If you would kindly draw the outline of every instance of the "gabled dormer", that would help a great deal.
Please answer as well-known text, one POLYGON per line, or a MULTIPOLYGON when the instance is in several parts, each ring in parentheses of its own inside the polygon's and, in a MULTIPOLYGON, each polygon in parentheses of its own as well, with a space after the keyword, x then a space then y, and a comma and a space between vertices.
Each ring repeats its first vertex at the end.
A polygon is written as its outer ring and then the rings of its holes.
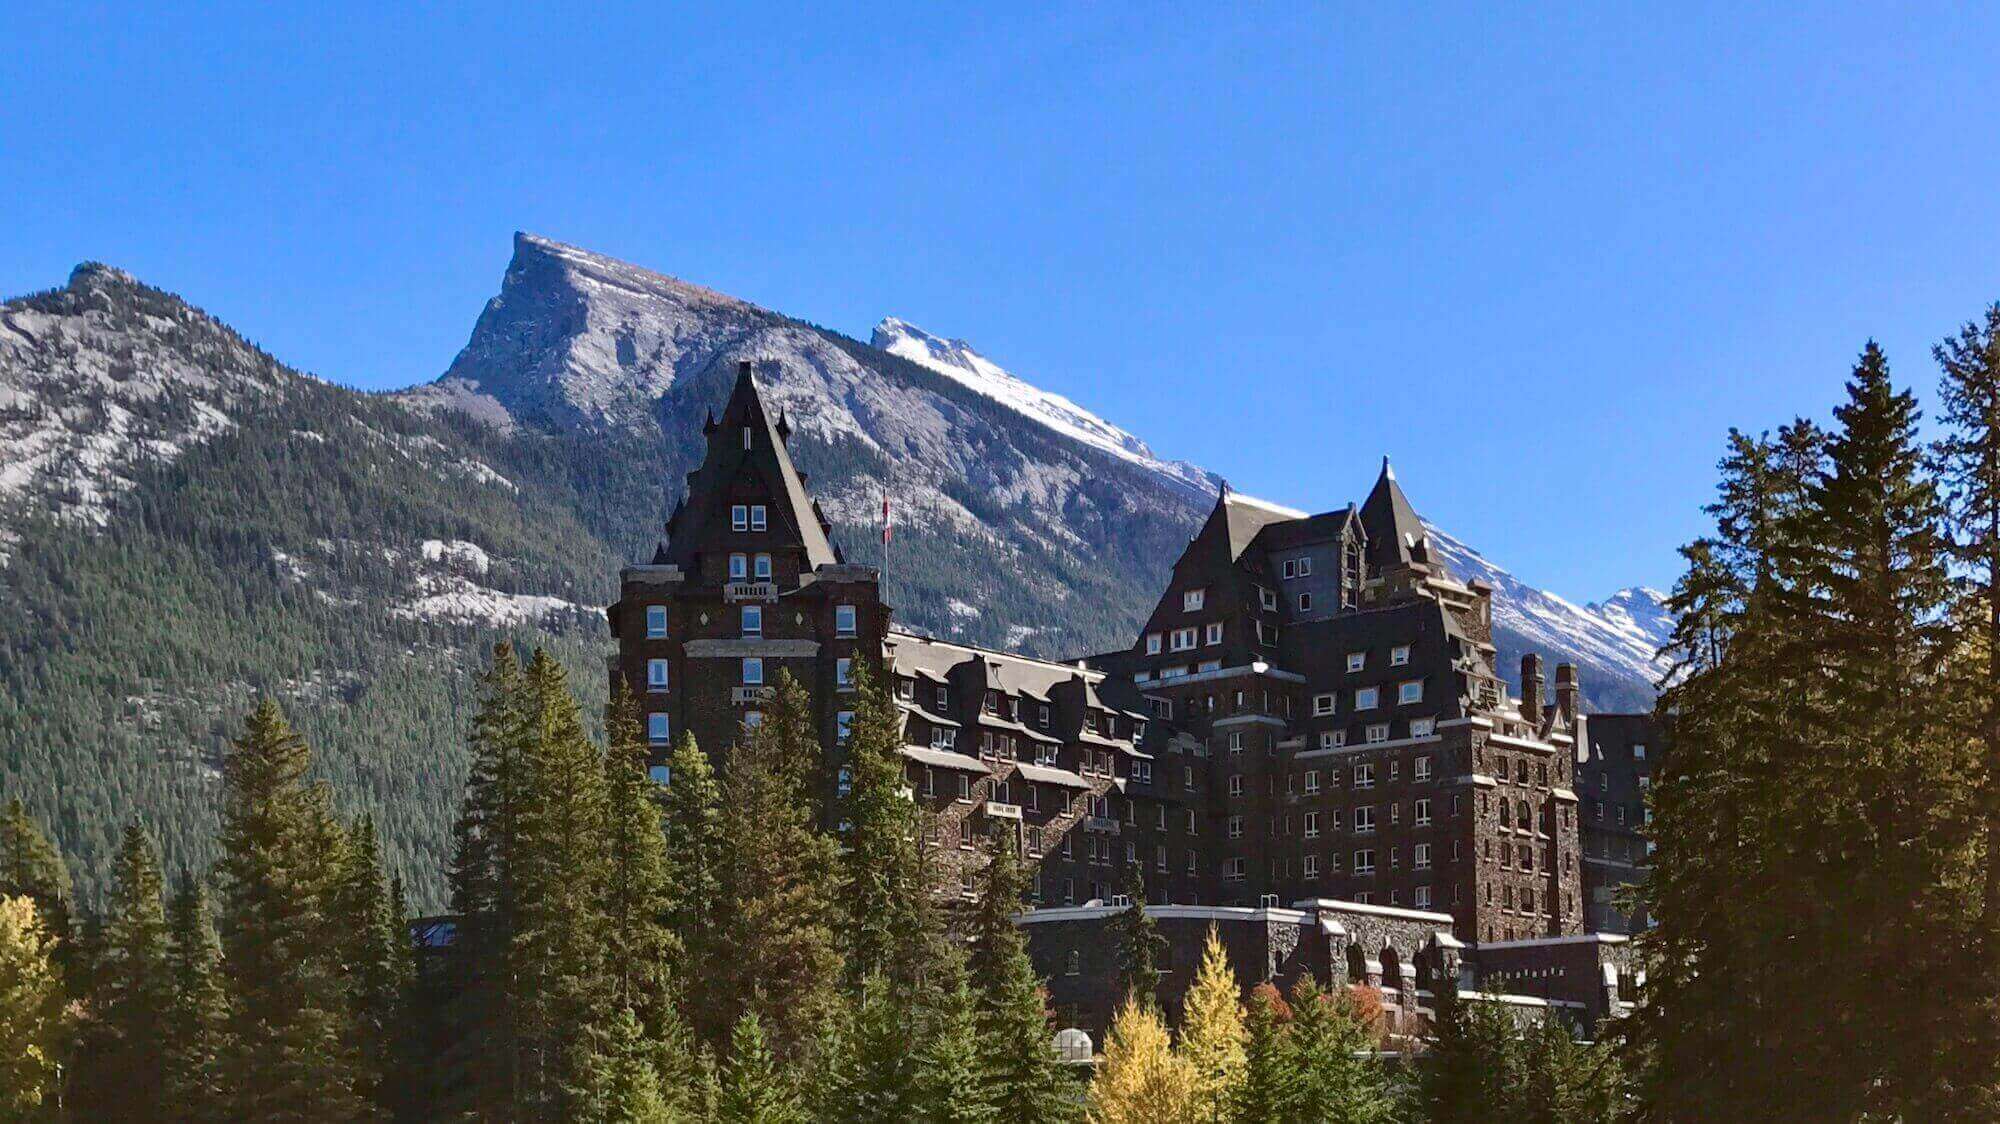
POLYGON ((666 525, 667 539, 655 556, 654 563, 676 565, 700 583, 770 580, 785 588, 797 586, 800 576, 842 560, 830 537, 830 525, 806 491, 806 477, 794 466, 786 446, 790 430, 784 419, 769 413, 755 384, 750 361, 742 361, 731 396, 719 420, 711 415, 703 427, 708 446, 701 466, 687 475, 687 490, 666 525))

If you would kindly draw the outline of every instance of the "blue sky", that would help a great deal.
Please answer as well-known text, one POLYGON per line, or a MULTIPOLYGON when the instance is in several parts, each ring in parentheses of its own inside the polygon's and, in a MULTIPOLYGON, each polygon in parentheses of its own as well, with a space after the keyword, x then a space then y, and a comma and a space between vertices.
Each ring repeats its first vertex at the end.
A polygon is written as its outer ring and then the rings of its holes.
POLYGON ((1361 498, 1385 452, 1421 510, 1526 579, 1580 600, 1675 578, 1675 546, 1699 532, 1724 431, 1826 412, 1863 341, 1881 340, 1901 378, 1931 389, 1930 345, 2000 296, 2000 107, 1995 13, 1890 6, 1749 18, 1722 7, 1624 5, 1608 10, 1275 6, 1225 15, 1139 6, 869 6, 667 13, 645 6, 366 8, 313 17, 263 6, 163 9, 17 4, 0 61, 0 294, 50 287, 81 259, 108 260, 210 309, 293 365, 363 388, 403 386, 441 373, 499 282, 516 228, 580 244, 862 336, 885 314, 955 337, 1249 492, 1314 510, 1361 498))

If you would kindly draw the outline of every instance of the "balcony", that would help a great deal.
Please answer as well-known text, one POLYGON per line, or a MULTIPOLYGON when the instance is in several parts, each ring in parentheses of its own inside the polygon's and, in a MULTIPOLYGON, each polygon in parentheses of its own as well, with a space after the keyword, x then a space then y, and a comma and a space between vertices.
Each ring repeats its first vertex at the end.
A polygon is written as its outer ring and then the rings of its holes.
POLYGON ((1022 807, 1017 804, 989 800, 984 803, 984 814, 989 818, 1009 819, 1018 821, 1023 818, 1022 807))
POLYGON ((730 582, 724 585, 725 602, 752 601, 776 601, 778 596, 778 590, 775 582, 764 581, 760 582, 730 582))
POLYGON ((757 703, 767 701, 773 697, 774 689, 769 686, 756 685, 754 686, 736 686, 731 688, 731 702, 738 705, 757 703))

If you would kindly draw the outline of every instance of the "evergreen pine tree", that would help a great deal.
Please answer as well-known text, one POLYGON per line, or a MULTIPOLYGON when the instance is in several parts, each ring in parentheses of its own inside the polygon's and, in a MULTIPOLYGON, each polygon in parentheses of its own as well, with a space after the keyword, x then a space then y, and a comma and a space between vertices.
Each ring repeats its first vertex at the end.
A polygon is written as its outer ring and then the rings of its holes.
POLYGON ((697 1040, 712 1047, 722 1045, 731 1027, 727 1017, 728 993, 718 984, 727 980, 727 949, 719 934, 724 848, 724 824, 720 789, 709 760, 690 735, 683 732, 669 757, 670 782, 664 794, 665 852, 668 863, 666 925, 682 951, 685 968, 677 984, 684 1014, 697 1040))
MULTIPOLYGON (((1233 1119, 1245 1124, 1284 1120, 1299 1096, 1299 1077, 1287 1037, 1290 1009, 1274 986, 1267 982, 1254 987, 1248 1003, 1245 1024, 1245 1062, 1233 1119)), ((1461 1118, 1440 1116, 1433 1119, 1448 1120, 1461 1118)))
POLYGON ((183 871, 168 908, 168 964, 172 985, 172 1000, 166 1021, 166 1092, 162 1119, 179 1124, 193 1124, 222 1118, 225 1104, 220 1078, 221 1037, 226 1013, 220 978, 221 954, 201 884, 183 871))
POLYGON ((662 819, 661 787, 648 776, 647 748, 636 702, 621 684, 613 696, 607 732, 606 774, 607 832, 603 842, 606 857, 604 954, 611 977, 611 1004, 634 1013, 648 1041, 661 1041, 676 1018, 671 995, 673 969, 681 956, 668 920, 674 901, 673 876, 662 819))
POLYGON ((1287 1119, 1302 1121, 1331 1121, 1346 1124, 1386 1124, 1401 1118, 1401 1094, 1384 1067, 1373 1056, 1376 1036, 1358 1008, 1351 988, 1340 988, 1330 993, 1321 991, 1310 977, 1303 977, 1295 987, 1291 1002, 1293 1018, 1285 1036, 1299 1082, 1287 1119))
POLYGON ((152 840, 135 822, 127 826, 117 855, 114 881, 90 990, 91 1023, 86 1038, 87 1061, 76 1085, 91 1113, 109 1119, 159 1119, 164 1115, 168 1070, 166 1050, 174 991, 169 962, 169 932, 163 904, 163 882, 152 840))
POLYGON ((866 1122, 912 1119, 917 1111, 916 1083, 921 1032, 906 991, 884 976, 865 975, 847 995, 838 1014, 829 1020, 818 1040, 814 1056, 813 1115, 817 1120, 866 1122))
POLYGON ((363 1115, 348 1043, 352 1016, 342 982, 332 905, 342 858, 343 833, 332 819, 323 789, 305 785, 310 751, 268 698, 253 711, 225 759, 221 875, 224 906, 221 933, 230 1016, 223 1072, 235 1120, 351 1119, 363 1115))
POLYGON ((841 804, 846 846, 842 859, 842 935, 849 980, 873 974, 907 979, 936 956, 925 944, 936 935, 937 926, 919 844, 920 810, 905 794, 902 716, 876 677, 863 666, 855 672, 855 707, 846 744, 847 790, 841 804))
POLYGON ((604 846, 608 806, 603 762, 583 727, 579 707, 560 665, 545 651, 537 651, 523 676, 530 736, 523 759, 513 869, 515 923, 508 962, 514 973, 515 1019, 521 1036, 523 1114, 530 1119, 569 1120, 589 1116, 598 1056, 605 1042, 609 978, 605 959, 604 892, 608 871, 604 846))
POLYGON ((1507 1118, 1526 1121, 1530 1124, 1565 1124, 1576 1120, 1616 1120, 1628 1104, 1620 1063, 1613 1047, 1607 1043, 1587 1044, 1578 1041, 1567 1022, 1555 1014, 1545 1014, 1525 1036, 1519 1048, 1525 1079, 1513 1091, 1514 1110, 1507 1113, 1507 1118))
POLYGON ((1127 864, 1120 891, 1128 900, 1128 906, 1114 919, 1113 929, 1120 951, 1120 989, 1150 1004, 1156 1003, 1161 974, 1156 963, 1166 948, 1166 940, 1157 932, 1157 927, 1145 911, 1146 891, 1140 865, 1127 864))
POLYGON ((732 1030, 728 1057, 721 1068, 715 1120, 723 1124, 802 1124, 807 1118, 796 1090, 778 1065, 764 1036, 760 1020, 754 1009, 745 1012, 732 1030))
POLYGON ((1500 1107, 1514 1104, 1524 1083, 1518 1028, 1512 1017, 1496 1003, 1468 1003, 1459 996, 1455 979, 1444 979, 1435 987, 1432 1041, 1417 1063, 1418 1096, 1429 1120, 1464 1120, 1501 1111, 1500 1107))
POLYGON ((840 963, 834 926, 837 915, 831 884, 838 857, 833 839, 817 829, 818 818, 811 792, 822 770, 808 695, 788 674, 781 672, 763 718, 728 755, 723 786, 728 812, 722 827, 722 947, 728 949, 729 1012, 757 1012, 760 1036, 766 1034, 776 1055, 789 1060, 811 1041, 834 1008, 840 963))
POLYGON ((923 1044, 915 1051, 913 1093, 916 1118, 948 1124, 981 1124, 1001 1118, 992 1099, 981 1053, 975 1001, 964 970, 963 955, 957 947, 946 943, 924 982, 924 1000, 920 1006, 923 1044))
POLYGON ((0 1119, 25 1121, 38 1118, 48 1110, 55 1098, 58 1075, 69 1033, 65 1011, 65 998, 59 969, 54 958, 55 939, 40 922, 35 900, 25 895, 0 895, 0 1119))
POLYGON ((1208 930, 1201 963, 1184 1003, 1179 1049, 1194 1074, 1197 1119, 1208 1124, 1221 1124, 1231 1119, 1241 1097, 1246 1061, 1245 1027, 1237 982, 1214 924, 1208 930))
POLYGON ((1196 1118, 1195 1077, 1187 1062, 1173 1052, 1165 1023, 1155 1004, 1141 1000, 1137 993, 1128 993, 1107 1034, 1100 1065, 1088 1092, 1087 1109, 1091 1124, 1191 1124, 1196 1118))
POLYGON ((661 1077, 654 1064, 646 1034, 637 1016, 629 1009, 622 1009, 611 1022, 605 1048, 597 1060, 598 1099, 605 1124, 666 1124, 676 1118, 662 1089, 661 1077))
POLYGON ((383 873, 373 820, 364 816, 352 828, 334 908, 345 945, 342 954, 353 1012, 351 1042, 356 1055, 357 1093, 383 1117, 393 1116, 407 1095, 401 1083, 404 1023, 412 966, 407 950, 406 922, 383 873))
POLYGON ((1004 835, 983 873, 982 888, 970 923, 970 974, 976 982, 975 1011, 989 1088, 988 1097, 1004 1120, 1028 1122, 1061 1121, 1075 1117, 1075 1083, 1055 1053, 1044 991, 1027 953, 1025 939, 1012 918, 1024 908, 1025 878, 1014 839, 1004 835))

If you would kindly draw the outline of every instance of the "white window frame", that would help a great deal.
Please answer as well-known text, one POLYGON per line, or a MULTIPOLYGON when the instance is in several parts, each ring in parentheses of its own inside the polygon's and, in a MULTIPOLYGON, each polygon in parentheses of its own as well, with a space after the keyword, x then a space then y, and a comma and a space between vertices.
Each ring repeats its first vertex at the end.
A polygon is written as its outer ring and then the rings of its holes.
POLYGON ((1430 757, 1426 755, 1415 758, 1413 769, 1413 780, 1417 782, 1425 782, 1430 780, 1432 774, 1430 757))
POLYGON ((655 746, 668 745, 671 741, 671 723, 669 715, 663 712, 653 712, 648 715, 647 735, 649 744, 655 746))
POLYGON ((1411 646, 1406 644, 1391 647, 1390 666, 1405 666, 1409 664, 1411 655, 1411 646))
POLYGON ((1304 812, 1303 821, 1303 834, 1305 838, 1312 839, 1319 838, 1319 814, 1314 811, 1304 812))
POLYGON ((773 575, 772 555, 760 552, 753 556, 752 573, 755 579, 759 581, 770 581, 773 575))
POLYGON ((1414 801, 1414 826, 1428 826, 1432 823, 1431 802, 1429 798, 1419 798, 1414 801))
POLYGON ((747 686, 757 686, 764 684, 764 674, 763 661, 761 657, 743 657, 742 662, 742 683, 747 686))
POLYGON ((751 604, 742 605, 740 613, 742 635, 749 637, 759 636, 763 635, 762 620, 762 606, 751 604))
POLYGON ((1228 792, 1231 797, 1240 797, 1244 795, 1243 774, 1232 774, 1228 781, 1228 792))
POLYGON ((847 688, 852 686, 852 659, 847 657, 841 657, 836 660, 836 687, 841 688, 847 688))
POLYGON ((768 529, 767 509, 765 505, 759 504, 750 506, 750 531, 764 531, 768 529))
POLYGON ((1335 749, 1344 747, 1346 740, 1346 731, 1342 729, 1321 731, 1320 738, 1320 748, 1325 749, 1335 749))
POLYGON ((1301 592, 1298 596, 1298 611, 1302 613, 1312 611, 1313 598, 1311 592, 1301 592))
POLYGON ((1240 839, 1243 835, 1243 817, 1239 815, 1231 815, 1226 822, 1226 836, 1230 839, 1240 839))
POLYGON ((1174 628, 1170 638, 1170 650, 1177 652, 1191 650, 1198 646, 1198 630, 1192 626, 1174 628))
POLYGON ((1365 652, 1351 652, 1346 654, 1345 670, 1351 673, 1365 670, 1366 656, 1365 652))
POLYGON ((1374 768, 1373 763, 1358 763, 1354 768, 1353 787, 1358 790, 1372 789, 1375 785, 1374 768))
POLYGON ((667 692, 671 686, 670 661, 664 658, 648 659, 647 667, 648 671, 647 678, 648 691, 652 693, 667 692))
POLYGON ((846 743, 850 736, 855 712, 850 710, 843 710, 836 713, 836 740, 840 743, 846 743))
POLYGON ((1333 692, 1315 694, 1313 701, 1313 715, 1318 716, 1328 716, 1335 713, 1336 696, 1333 692))
MULTIPOLYGON (((1353 867, 1353 873, 1358 876, 1371 876, 1376 872, 1374 849, 1359 849, 1354 852, 1353 867)), ((1356 900, 1365 904, 1359 896, 1356 900)))
POLYGON ((1183 611, 1198 611, 1205 607, 1206 587, 1201 587, 1184 591, 1183 596, 1183 611))
POLYGON ((1308 795, 1318 794, 1320 790, 1320 774, 1318 770, 1307 770, 1304 775, 1304 792, 1308 795))
POLYGON ((646 636, 650 639, 662 639, 668 637, 668 614, 666 605, 648 605, 646 609, 646 636))
POLYGON ((1379 705, 1379 687, 1373 686, 1355 688, 1354 696, 1354 709, 1359 710, 1376 709, 1379 705))
POLYGON ((1389 740, 1389 722, 1368 724, 1365 728, 1365 743, 1370 744, 1379 744, 1389 740))
POLYGON ((1220 645, 1223 641, 1224 626, 1222 622, 1209 622, 1205 628, 1205 644, 1210 645, 1220 645))
POLYGON ((1150 632, 1145 635, 1145 650, 1147 655, 1155 655, 1160 654, 1162 647, 1162 634, 1158 632, 1150 632))
POLYGON ((1302 878, 1306 880, 1316 880, 1319 874, 1318 863, 1319 856, 1315 854, 1307 854, 1302 857, 1302 878))
POLYGON ((1353 832, 1358 835, 1375 833, 1376 829, 1375 806, 1371 805, 1361 805, 1354 808, 1353 825, 1353 832))
POLYGON ((749 530, 749 505, 737 504, 731 507, 731 530, 740 532, 749 530))
POLYGON ((1410 705, 1422 702, 1424 697, 1424 681, 1420 679, 1399 681, 1397 692, 1397 699, 1398 705, 1410 705))
POLYGON ((835 634, 840 637, 851 637, 856 635, 858 630, 858 612, 856 606, 849 604, 840 604, 835 606, 835 634))
POLYGON ((745 581, 748 577, 748 555, 741 553, 731 553, 729 557, 729 576, 731 581, 745 581))
POLYGON ((1427 870, 1431 868, 1430 843, 1418 843, 1413 846, 1413 869, 1422 870, 1427 870))
POLYGON ((1435 732, 1437 720, 1433 717, 1411 718, 1410 725, 1410 737, 1431 737, 1435 732))

